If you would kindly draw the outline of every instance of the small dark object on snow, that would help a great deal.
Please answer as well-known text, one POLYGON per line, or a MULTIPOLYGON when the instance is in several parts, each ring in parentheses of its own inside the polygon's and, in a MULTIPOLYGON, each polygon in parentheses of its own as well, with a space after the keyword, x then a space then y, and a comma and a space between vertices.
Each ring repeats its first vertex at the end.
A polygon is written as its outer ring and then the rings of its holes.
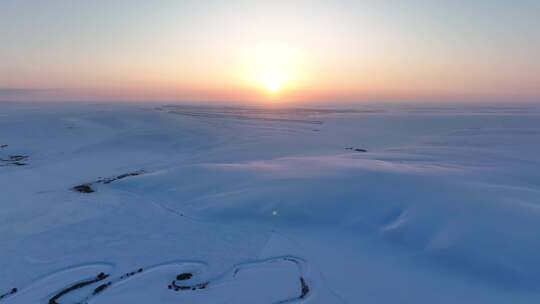
POLYGON ((302 299, 306 297, 310 290, 303 277, 300 277, 301 287, 301 294, 299 298, 302 299))
POLYGON ((12 288, 10 291, 0 295, 0 300, 2 300, 4 298, 17 292, 19 290, 16 288, 12 288))
POLYGON ((350 147, 348 147, 344 149, 349 150, 350 150, 358 152, 367 152, 367 150, 365 149, 350 147))
POLYGON ((197 284, 191 285, 177 285, 175 280, 171 282, 171 287, 174 288, 175 291, 184 290, 191 290, 204 289, 208 287, 209 282, 205 282, 197 284))
MULTIPOLYGON (((113 182, 127 177, 140 175, 144 173, 143 169, 135 172, 128 173, 113 177, 107 178, 99 178, 97 181, 89 183, 79 185, 72 188, 75 192, 76 191, 83 193, 91 193, 96 191, 90 186, 93 184, 99 183, 104 184, 108 184, 113 182)), ((139 271, 138 272, 142 272, 142 269, 139 271)), ((26 165, 24 164, 19 164, 22 165, 26 165)))
POLYGON ((94 295, 98 294, 102 292, 108 287, 112 284, 112 282, 108 282, 103 284, 102 284, 95 288, 93 292, 93 296, 94 295))
MULTIPOLYGON (((60 298, 66 294, 78 289, 82 288, 86 286, 100 281, 106 279, 109 275, 101 272, 93 279, 83 281, 72 285, 62 290, 49 299, 48 304, 59 304, 58 301, 60 298)), ((106 284, 110 284, 110 282, 106 284)))
POLYGON ((176 280, 188 280, 192 278, 192 274, 190 273, 183 273, 178 275, 177 274, 176 280))
POLYGON ((138 170, 140 171, 136 171, 119 175, 117 176, 106 178, 101 178, 95 182, 98 183, 108 184, 118 180, 123 179, 127 177, 133 176, 137 176, 142 174, 145 173, 144 170, 138 170))
POLYGON ((24 160, 28 159, 28 156, 26 155, 9 155, 9 160, 11 161, 15 161, 15 162, 24 160))
POLYGON ((75 192, 76 191, 83 193, 90 193, 94 192, 94 191, 89 184, 81 184, 83 185, 79 185, 72 188, 75 192))
POLYGON ((1 146, 0 144, 0 148, 5 148, 9 146, 6 144, 2 144, 1 146))
POLYGON ((0 162, 2 162, 4 163, 0 166, 7 166, 12 165, 19 166, 23 166, 28 165, 22 161, 24 161, 28 159, 28 156, 26 155, 10 155, 5 159, 0 158, 0 162))
POLYGON ((124 279, 128 277, 132 276, 138 273, 140 273, 144 270, 141 268, 140 268, 136 271, 126 273, 120 277, 120 279, 124 279))

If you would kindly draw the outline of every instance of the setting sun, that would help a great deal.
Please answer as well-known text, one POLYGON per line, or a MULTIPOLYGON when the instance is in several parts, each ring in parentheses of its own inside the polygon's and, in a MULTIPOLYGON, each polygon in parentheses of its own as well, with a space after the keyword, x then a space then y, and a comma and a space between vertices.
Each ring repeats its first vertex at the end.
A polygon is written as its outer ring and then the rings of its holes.
POLYGON ((268 92, 273 94, 277 93, 282 90, 282 88, 285 82, 284 76, 279 74, 278 72, 272 72, 274 73, 269 73, 265 75, 264 76, 264 85, 266 89, 268 92))
POLYGON ((242 58, 243 72, 240 80, 243 85, 251 87, 256 91, 273 98, 277 96, 282 96, 285 92, 297 88, 300 84, 302 71, 301 66, 303 57, 299 49, 277 42, 264 42, 250 48, 246 48, 242 58))

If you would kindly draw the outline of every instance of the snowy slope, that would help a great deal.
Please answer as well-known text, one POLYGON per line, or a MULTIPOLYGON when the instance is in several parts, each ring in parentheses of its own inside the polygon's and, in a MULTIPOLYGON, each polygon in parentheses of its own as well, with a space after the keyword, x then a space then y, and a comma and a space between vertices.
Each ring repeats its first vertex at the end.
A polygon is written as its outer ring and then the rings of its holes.
POLYGON ((350 109, 275 109, 229 107, 82 104, 16 104, 0 103, 0 245, 0 303, 439 303, 538 303, 540 296, 540 108, 531 107, 358 107, 350 109), (84 194, 71 189, 79 185, 88 185, 94 192, 84 194), (180 274, 191 274, 190 278, 175 280, 180 274))

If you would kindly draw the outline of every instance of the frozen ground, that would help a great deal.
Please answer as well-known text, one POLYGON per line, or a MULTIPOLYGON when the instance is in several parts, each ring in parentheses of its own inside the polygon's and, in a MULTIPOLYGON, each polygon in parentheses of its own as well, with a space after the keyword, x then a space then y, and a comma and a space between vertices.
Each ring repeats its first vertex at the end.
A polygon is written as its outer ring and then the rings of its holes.
POLYGON ((360 107, 355 111, 332 110, 193 107, 186 106, 5 104, 0 106, 0 304, 19 303, 236 303, 540 303, 540 108, 456 107, 360 107), (82 184, 95 192, 83 193, 71 189, 82 184))

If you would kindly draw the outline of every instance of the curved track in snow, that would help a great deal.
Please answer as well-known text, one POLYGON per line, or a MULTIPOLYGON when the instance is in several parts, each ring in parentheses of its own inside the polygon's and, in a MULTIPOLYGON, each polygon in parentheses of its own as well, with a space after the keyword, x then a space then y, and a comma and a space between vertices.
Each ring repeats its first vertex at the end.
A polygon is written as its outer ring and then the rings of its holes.
POLYGON ((225 297, 243 298, 242 292, 248 290, 252 293, 254 288, 258 290, 259 300, 271 304, 298 303, 310 298, 314 290, 307 272, 308 267, 303 259, 293 256, 279 256, 240 263, 212 278, 205 277, 207 263, 196 261, 180 260, 144 267, 119 275, 113 275, 115 266, 108 263, 98 263, 79 265, 59 270, 41 277, 22 289, 12 288, 0 298, 0 302, 8 304, 31 303, 63 304, 68 303, 96 304, 123 301, 132 298, 148 297, 149 300, 163 297, 173 299, 186 298, 196 302, 200 301, 205 302, 209 299, 221 299, 225 297))

